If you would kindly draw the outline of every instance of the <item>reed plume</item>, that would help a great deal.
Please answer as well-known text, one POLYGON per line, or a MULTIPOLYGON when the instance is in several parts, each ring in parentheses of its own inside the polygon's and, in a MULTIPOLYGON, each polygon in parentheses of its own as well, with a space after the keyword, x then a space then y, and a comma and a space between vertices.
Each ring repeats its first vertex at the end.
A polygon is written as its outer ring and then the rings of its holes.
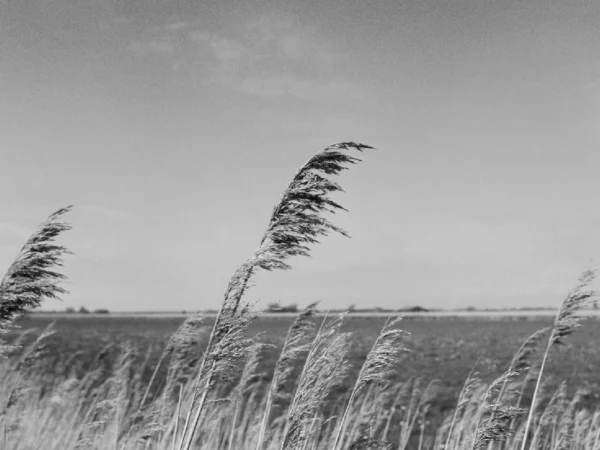
MULTIPOLYGON (((185 357, 188 356, 190 347, 198 343, 200 335, 199 329, 204 321, 204 316, 200 312, 187 318, 180 326, 176 332, 172 335, 160 356, 140 402, 140 409, 144 406, 149 393, 158 372, 164 360, 168 357, 174 354, 185 357)), ((173 387, 171 382, 175 372, 179 369, 181 358, 176 358, 171 362, 163 396, 166 399, 173 387)))
POLYGON ((487 390, 483 402, 483 407, 481 412, 478 417, 472 449, 477 450, 487 447, 489 443, 497 441, 506 441, 511 432, 510 425, 515 418, 525 414, 525 411, 507 404, 502 403, 501 398, 502 392, 508 382, 520 373, 509 369, 492 383, 487 390), (482 420, 484 415, 487 416, 482 420))
POLYGON ((63 265, 63 255, 70 253, 65 247, 54 244, 55 239, 63 232, 71 229, 70 225, 61 221, 63 215, 71 210, 71 206, 58 210, 47 218, 29 238, 4 276, 0 284, 0 333, 6 332, 18 317, 39 306, 45 298, 54 299, 67 292, 60 284, 66 277, 54 269, 63 265))
POLYGON ((349 350, 349 333, 339 333, 343 320, 343 314, 333 320, 329 321, 325 318, 317 335, 312 344, 300 378, 299 384, 288 412, 288 420, 280 450, 298 450, 303 448, 308 436, 313 421, 320 411, 327 397, 337 385, 343 382, 347 372, 348 366, 345 360, 349 350))
POLYGON ((243 428, 238 425, 240 418, 242 405, 244 396, 253 386, 256 382, 260 380, 262 374, 258 372, 260 361, 261 352, 266 345, 258 343, 252 346, 248 351, 249 354, 247 359, 240 379, 232 394, 233 408, 233 413, 231 416, 231 423, 227 450, 232 450, 239 447, 239 443, 235 448, 233 443, 236 442, 236 431, 240 434, 239 428, 243 428))
POLYGON ((333 450, 337 450, 342 444, 342 439, 345 433, 347 419, 356 397, 368 384, 375 383, 383 383, 388 381, 389 376, 393 374, 402 354, 408 350, 400 345, 403 337, 408 333, 396 328, 402 317, 397 317, 392 320, 388 319, 382 330, 369 353, 360 371, 349 400, 339 424, 333 445, 333 450))
POLYGON ((349 450, 365 450, 367 449, 374 450, 391 449, 391 443, 384 442, 380 440, 373 437, 371 428, 370 424, 361 424, 359 427, 359 435, 352 443, 349 448, 349 450))
POLYGON ((447 438, 443 448, 446 449, 451 449, 451 445, 454 430, 460 413, 464 411, 476 390, 480 386, 481 382, 475 369, 479 360, 479 358, 472 368, 467 377, 459 395, 457 405, 454 411, 448 431, 447 438))
POLYGON ((538 345, 543 337, 550 329, 549 326, 536 331, 525 340, 514 355, 509 368, 509 371, 521 371, 529 368, 531 356, 538 350, 538 345))
MULTIPOLYGON (((549 326, 536 331, 523 342, 513 357, 509 367, 508 372, 516 371, 517 372, 526 371, 526 374, 522 382, 520 390, 516 393, 517 399, 515 407, 519 410, 524 393, 529 383, 529 380, 534 376, 535 370, 531 365, 531 358, 538 350, 539 344, 541 340, 550 329, 549 326)), ((501 402, 506 391, 509 379, 504 380, 498 396, 498 402, 501 402)), ((511 421, 509 428, 509 433, 513 433, 516 416, 511 421)))
POLYGON ((564 343, 564 339, 573 332, 574 329, 580 326, 579 320, 582 318, 576 313, 581 309, 586 306, 591 299, 595 294, 595 290, 589 287, 595 277, 596 273, 593 269, 583 272, 576 287, 569 292, 557 314, 551 334, 543 357, 536 384, 524 432, 521 450, 525 450, 528 439, 528 435, 535 409, 540 385, 547 358, 551 349, 554 344, 560 345, 564 343))
POLYGON ((550 425, 560 415, 560 411, 563 407, 565 400, 567 397, 567 390, 566 383, 564 380, 556 390, 549 401, 541 415, 534 434, 531 440, 530 448, 537 448, 539 439, 544 428, 550 425))
POLYGON ((267 395, 265 407, 260 427, 256 446, 256 450, 261 450, 265 439, 266 430, 270 417, 273 404, 277 396, 281 396, 287 381, 291 375, 293 368, 292 362, 297 360, 300 355, 307 352, 310 348, 310 340, 315 328, 314 322, 312 320, 317 304, 316 302, 311 304, 302 311, 296 319, 288 331, 283 347, 275 367, 272 381, 267 395))
POLYGON ((526 410, 512 406, 490 405, 486 409, 493 408, 488 418, 483 422, 482 426, 478 426, 473 447, 474 450, 478 450, 487 448, 489 443, 494 442, 506 442, 512 433, 510 425, 515 419, 525 414, 526 410))
POLYGON ((400 438, 398 449, 403 450, 407 448, 412 431, 418 418, 421 413, 429 408, 439 390, 439 380, 431 380, 424 389, 421 389, 419 382, 415 384, 410 404, 403 422, 403 426, 400 438))
POLYGON ((255 253, 238 268, 230 280, 210 337, 205 355, 202 361, 197 382, 198 387, 194 393, 183 431, 180 450, 189 450, 204 407, 208 392, 219 370, 218 365, 226 365, 232 355, 245 355, 245 341, 239 340, 251 319, 249 304, 241 300, 255 272, 260 269, 270 271, 278 269, 286 270, 291 268, 287 261, 291 256, 310 256, 310 246, 319 242, 319 238, 335 232, 348 236, 346 232, 321 215, 325 213, 333 213, 344 208, 329 197, 331 193, 341 191, 341 186, 325 177, 337 174, 361 160, 346 153, 350 150, 362 151, 372 147, 351 142, 342 142, 328 147, 312 157, 296 174, 273 211, 266 230, 255 253))

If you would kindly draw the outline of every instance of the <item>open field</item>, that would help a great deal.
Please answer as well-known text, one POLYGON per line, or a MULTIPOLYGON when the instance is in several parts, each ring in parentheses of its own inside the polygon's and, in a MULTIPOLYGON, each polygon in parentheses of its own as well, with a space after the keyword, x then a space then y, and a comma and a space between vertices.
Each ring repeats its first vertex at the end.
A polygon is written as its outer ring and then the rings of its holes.
MULTIPOLYGON (((9 380, 16 374, 25 381, 6 381, 12 393, 2 401, 11 406, 13 393, 20 392, 20 384, 32 383, 37 387, 25 389, 25 404, 56 415, 56 407, 68 401, 60 427, 71 419, 70 408, 83 408, 76 420, 84 420, 71 437, 63 428, 58 441, 48 448, 63 448, 65 438, 71 448, 112 448, 106 439, 115 433, 102 424, 109 419, 135 435, 140 434, 129 416, 143 420, 144 414, 158 414, 153 405, 161 403, 173 380, 170 368, 177 367, 183 373, 186 367, 196 367, 205 348, 215 317, 207 317, 194 329, 197 340, 193 347, 181 350, 184 359, 175 362, 176 352, 163 362, 161 358, 171 337, 185 321, 184 316, 138 316, 37 314, 22 318, 6 340, 19 339, 19 348, 12 352, 8 360, 17 363, 7 372, 9 380), (124 416, 108 412, 96 412, 104 397, 111 398, 116 381, 119 386, 126 386, 119 404, 130 413, 124 416), (54 326, 54 333, 37 342, 36 337, 49 326, 54 326), (73 398, 61 386, 77 386, 73 398), (135 413, 136 405, 144 403, 148 406, 135 413), (88 437, 89 427, 97 434, 97 438, 88 437), (28 354, 35 354, 35 361, 26 362, 28 354), (140 401, 145 390, 148 399, 140 401), (93 399, 99 395, 100 404, 93 399)), ((471 370, 475 367, 482 390, 470 392, 473 408, 465 409, 460 427, 466 435, 449 448, 468 449, 477 423, 476 419, 486 387, 508 368, 520 345, 537 330, 553 325, 550 317, 442 317, 427 316, 404 317, 399 326, 408 333, 400 343, 408 349, 394 366, 394 371, 388 382, 398 390, 394 402, 381 410, 383 415, 376 419, 377 429, 397 449, 445 448, 439 440, 443 437, 471 370), (395 402, 405 407, 396 410, 395 402), (427 397, 432 385, 434 394, 427 397)), ((579 408, 596 409, 600 404, 600 378, 600 352, 596 345, 600 336, 600 329, 595 317, 582 320, 583 326, 562 346, 555 346, 547 363, 543 392, 545 406, 562 381, 566 382, 565 399, 575 396, 579 408)), ((347 315, 339 333, 351 332, 353 336, 344 368, 322 407, 324 417, 339 417, 339 406, 346 401, 367 355, 385 324, 388 315, 365 317, 347 315)), ((247 337, 261 333, 260 341, 269 345, 262 349, 255 371, 259 376, 251 389, 254 394, 243 399, 244 412, 239 420, 254 422, 253 410, 262 408, 266 388, 269 384, 288 331, 295 319, 287 314, 258 316, 246 329, 247 337)), ((212 405, 202 427, 211 439, 197 448, 229 448, 225 444, 230 441, 219 430, 230 425, 232 410, 212 405), (209 443, 216 438, 220 444, 209 443)), ((369 399, 369 390, 357 403, 358 409, 349 420, 360 423, 371 402, 389 401, 390 397, 380 393, 369 399)), ((167 421, 166 429, 161 428, 154 431, 148 447, 139 447, 124 435, 119 436, 119 448, 161 448, 161 435, 171 428, 167 421)), ((237 448, 250 450, 247 441, 256 437, 256 425, 240 430, 241 423, 233 428, 239 433, 237 448)), ((14 424, 18 416, 36 417, 30 406, 24 411, 7 409, 6 424, 14 424)), ((235 377, 224 384, 225 391, 219 390, 216 397, 231 399, 240 380, 235 377)), ((524 405, 531 403, 531 386, 524 390, 524 405)), ((299 357, 293 377, 297 377, 305 358, 299 357)), ((14 449, 23 436, 12 440, 5 434, 14 449)), ((327 431, 326 421, 320 425, 326 437, 332 430, 327 431)), ((315 316, 312 321, 318 326, 324 318, 315 316)), ((321 448, 316 440, 312 448, 321 448)), ((314 432, 315 440, 322 432, 314 432)))
POLYGON ((598 320, 577 314, 595 304, 594 270, 584 271, 554 316, 546 311, 536 315, 491 313, 409 315, 402 320, 385 315, 317 314, 314 303, 296 315, 257 315, 244 295, 255 272, 289 269, 289 258, 310 253, 310 246, 332 231, 346 234, 319 214, 342 208, 327 195, 342 188, 321 175, 334 175, 359 160, 341 152, 352 148, 361 151, 370 147, 352 143, 339 143, 317 154, 297 173, 275 209, 257 250, 234 271, 217 316, 186 315, 26 315, 46 298, 55 298, 66 291, 59 284, 65 277, 52 269, 61 265, 65 247, 53 245, 54 238, 71 227, 60 219, 70 208, 59 210, 48 218, 29 239, 0 283, 0 327, 3 359, 0 364, 0 442, 2 450, 194 450, 534 450, 598 450, 600 443, 598 320))
MULTIPOLYGON (((398 381, 421 377, 426 382, 436 379, 444 381, 437 403, 444 409, 453 407, 465 379, 478 358, 482 357, 477 369, 484 380, 491 381, 509 367, 511 359, 523 341, 537 330, 552 325, 552 317, 529 316, 485 317, 474 315, 445 317, 429 315, 407 315, 401 323, 400 327, 411 334, 405 338, 405 345, 409 350, 398 370, 398 381)), ((44 315, 36 314, 19 322, 22 329, 33 328, 40 330, 55 321, 56 333, 49 338, 49 355, 59 352, 64 355, 78 353, 82 371, 105 345, 122 345, 129 341, 143 354, 151 348, 152 354, 146 378, 150 377, 152 368, 170 337, 183 322, 185 315, 168 316, 62 315, 44 315)), ((600 350, 597 345, 600 340, 600 322, 591 317, 583 322, 584 326, 563 346, 555 348, 547 370, 555 388, 563 379, 571 389, 584 385, 590 388, 589 402, 595 402, 600 392, 600 350)), ((262 340, 276 347, 265 349, 261 370, 272 371, 289 327, 297 315, 291 314, 261 316, 249 325, 247 335, 264 334, 262 340)), ((353 367, 357 371, 382 328, 388 315, 364 317, 347 315, 342 331, 354 332, 356 343, 352 352, 353 367)), ((204 327, 209 332, 215 319, 207 316, 204 327)), ((197 350, 201 353, 205 342, 197 350)))
MULTIPOLYGON (((547 309, 545 310, 527 310, 465 311, 441 310, 424 313, 420 312, 399 312, 399 314, 408 319, 419 320, 455 319, 465 319, 514 320, 532 320, 552 318, 556 315, 556 310, 547 309)), ((134 317, 149 318, 179 318, 184 319, 190 316, 192 312, 112 312, 108 314, 93 314, 97 319, 108 318, 130 318, 134 317)), ((83 318, 90 317, 90 313, 37 312, 36 312, 30 315, 34 318, 46 319, 83 318)), ((391 312, 352 312, 350 317, 361 318, 386 318, 390 316, 391 312)), ((589 309, 578 312, 580 316, 592 318, 600 318, 600 309, 589 309)), ((286 312, 282 313, 268 313, 268 317, 279 318, 295 318, 297 313, 286 312)), ((316 312, 315 317, 323 317, 341 312, 316 312)), ((206 318, 216 317, 217 313, 213 312, 202 312, 206 318)))

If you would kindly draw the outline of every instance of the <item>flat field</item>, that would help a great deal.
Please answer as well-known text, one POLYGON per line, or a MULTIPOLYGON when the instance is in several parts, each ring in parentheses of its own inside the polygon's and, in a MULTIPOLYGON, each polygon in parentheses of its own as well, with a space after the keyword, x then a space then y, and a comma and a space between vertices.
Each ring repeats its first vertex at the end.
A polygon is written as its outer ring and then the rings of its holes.
MULTIPOLYGON (((436 410, 445 410, 454 406, 459 392, 469 373, 478 360, 476 369, 484 380, 491 381, 505 371, 517 349, 525 339, 538 329, 552 325, 552 317, 520 317, 489 318, 407 317, 403 320, 403 329, 410 333, 404 342, 408 352, 397 370, 397 380, 420 379, 425 383, 437 378, 441 383, 441 390, 436 400, 436 410)), ((84 372, 105 346, 118 347, 129 341, 138 350, 140 357, 157 361, 170 336, 183 321, 185 317, 121 316, 39 316, 33 315, 20 321, 21 331, 31 328, 42 329, 55 321, 56 333, 47 340, 47 355, 51 356, 59 352, 65 357, 73 354, 77 360, 76 370, 84 372)), ((565 379, 570 392, 582 387, 590 388, 583 402, 597 404, 600 390, 600 321, 594 317, 583 320, 582 325, 567 341, 566 345, 554 348, 549 359, 545 377, 551 380, 550 386, 556 386, 565 379)), ((266 315, 256 319, 247 332, 251 334, 263 333, 262 339, 273 346, 265 351, 261 363, 268 379, 294 316, 281 317, 266 315)), ((380 316, 368 317, 347 315, 344 331, 354 331, 355 343, 352 353, 352 365, 357 372, 387 318, 380 316)), ((154 364, 150 363, 144 377, 149 379, 154 364)), ((209 332, 214 318, 207 318, 205 328, 209 332)), ((198 354, 204 349, 200 345, 198 354)), ((353 382, 350 376, 348 384, 353 382)))

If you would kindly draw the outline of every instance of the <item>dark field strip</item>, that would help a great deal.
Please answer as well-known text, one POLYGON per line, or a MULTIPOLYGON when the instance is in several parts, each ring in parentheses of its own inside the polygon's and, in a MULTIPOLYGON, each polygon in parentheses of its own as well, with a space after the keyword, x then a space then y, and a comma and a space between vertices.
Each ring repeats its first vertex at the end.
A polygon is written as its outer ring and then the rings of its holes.
MULTIPOLYGON (((442 391, 439 396, 438 408, 445 409, 452 406, 467 376, 477 359, 481 358, 477 368, 482 378, 490 382, 505 370, 521 342, 535 331, 552 323, 552 317, 523 320, 491 320, 467 318, 424 320, 405 318, 402 327, 411 334, 404 344, 409 351, 397 372, 398 380, 421 377, 425 382, 435 379, 441 380, 442 391)), ((48 340, 48 354, 68 355, 80 351, 80 371, 84 369, 107 344, 120 345, 130 341, 143 356, 150 348, 151 359, 157 359, 169 337, 183 321, 183 317, 53 317, 33 317, 20 320, 21 329, 36 328, 40 330, 54 321, 57 332, 48 340)), ((596 403, 600 397, 600 322, 594 319, 585 319, 582 328, 569 338, 566 345, 554 349, 548 363, 547 375, 553 387, 566 380, 571 392, 580 387, 588 388, 587 402, 596 403)), ((263 358, 264 367, 267 372, 272 369, 293 317, 274 317, 264 316, 254 320, 248 334, 264 333, 262 339, 275 346, 266 351, 263 358)), ((352 352, 352 364, 358 370, 385 321, 385 317, 357 317, 347 316, 344 331, 355 331, 356 343, 352 352)), ((214 319, 210 318, 205 321, 208 330, 214 319)))

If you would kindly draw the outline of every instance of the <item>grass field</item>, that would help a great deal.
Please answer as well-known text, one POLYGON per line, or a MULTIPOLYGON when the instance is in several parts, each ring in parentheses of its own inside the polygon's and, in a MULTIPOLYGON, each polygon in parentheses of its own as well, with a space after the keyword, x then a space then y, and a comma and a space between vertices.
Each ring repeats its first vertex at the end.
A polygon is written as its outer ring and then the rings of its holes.
MULTIPOLYGON (((484 380, 491 381, 506 369, 515 353, 524 340, 537 330, 551 325, 553 318, 544 318, 522 316, 508 319, 406 317, 400 327, 410 333, 405 340, 408 351, 398 371, 398 381, 421 377, 426 382, 436 378, 444 382, 437 403, 444 408, 454 407, 460 390, 470 370, 481 356, 477 369, 484 380)), ((48 315, 38 317, 33 316, 20 321, 22 329, 33 328, 41 330, 54 321, 57 332, 49 338, 49 357, 60 353, 63 357, 79 352, 80 370, 85 372, 97 353, 108 344, 120 345, 130 341, 142 356, 149 349, 153 352, 144 378, 149 379, 153 367, 169 338, 183 322, 183 317, 113 317, 83 316, 72 318, 68 316, 53 317, 48 315)), ((547 374, 552 379, 551 386, 555 387, 565 380, 572 391, 576 387, 587 386, 591 393, 586 399, 594 403, 600 392, 600 350, 597 344, 600 340, 600 322, 596 319, 588 319, 564 346, 556 347, 550 360, 547 374)), ((264 332, 263 341, 275 346, 264 351, 261 370, 272 371, 288 330, 295 317, 271 317, 267 315, 256 319, 248 328, 248 336, 264 332)), ((349 315, 342 330, 355 333, 356 344, 352 352, 352 363, 357 371, 384 325, 386 317, 354 317, 349 315)), ((207 318, 204 326, 209 332, 215 318, 207 318)), ((204 342, 196 349, 200 354, 204 349, 204 342)))
MULTIPOLYGON (((147 404, 159 400, 168 380, 170 362, 161 364, 160 359, 170 338, 183 323, 184 317, 31 315, 21 319, 4 340, 18 339, 19 347, 9 355, 9 361, 16 361, 19 372, 23 373, 23 354, 34 350, 36 362, 30 362, 39 376, 35 384, 42 390, 34 395, 41 401, 49 396, 52 405, 61 386, 78 380, 82 383, 92 374, 100 374, 95 382, 97 390, 111 385, 124 364, 123 355, 130 355, 130 391, 126 404, 138 402, 145 386, 150 385, 147 404), (37 342, 36 338, 49 326, 54 326, 54 333, 37 342)), ((408 317, 401 322, 402 328, 409 333, 403 339, 403 344, 408 350, 394 367, 394 375, 387 381, 401 390, 404 385, 421 396, 430 382, 437 380, 435 394, 430 400, 422 423, 413 424, 404 444, 392 448, 436 448, 434 442, 459 402, 459 397, 474 366, 483 386, 487 386, 509 367, 517 349, 535 331, 552 325, 552 318, 520 316, 509 320, 488 318, 408 317)), ((567 396, 578 394, 578 407, 593 410, 600 406, 599 389, 600 352, 595 344, 600 336, 597 318, 583 320, 583 327, 571 336, 567 344, 553 348, 545 373, 544 394, 548 397, 566 380, 567 396)), ((335 415, 339 399, 346 399, 365 359, 386 321, 386 317, 355 317, 348 315, 339 333, 352 332, 353 338, 347 362, 347 370, 341 383, 333 388, 322 408, 324 415, 335 415)), ((295 318, 264 315, 249 324, 245 334, 252 337, 260 333, 262 342, 271 345, 262 349, 256 372, 261 374, 254 392, 263 392, 269 384, 288 331, 295 318)), ((186 355, 186 364, 193 366, 202 357, 214 318, 208 317, 196 331, 203 338, 186 355)), ((386 433, 387 440, 402 442, 402 428, 391 427, 386 433)), ((237 380, 231 380, 233 384, 219 395, 227 399, 234 393, 237 380)), ((106 430, 102 429, 102 439, 89 448, 104 448, 106 430)), ((79 430, 75 448, 82 447, 81 436, 85 433, 79 430)), ((81 401, 90 401, 95 394, 82 395, 81 401)), ((531 401, 531 389, 525 393, 525 404, 531 401)), ((469 448, 457 442, 453 448, 469 448)), ((312 321, 318 324, 323 318, 315 317, 312 321)), ((133 448, 128 442, 123 448, 133 448)))
POLYGON ((327 196, 342 189, 322 175, 335 175, 359 160, 345 152, 371 148, 358 143, 339 143, 316 154, 297 173, 273 211, 269 224, 255 253, 239 266, 230 280, 217 315, 191 317, 27 315, 45 299, 56 298, 65 292, 59 283, 66 277, 55 270, 67 249, 53 243, 56 237, 71 227, 60 220, 69 207, 52 214, 28 240, 0 283, 0 331, 2 338, 0 369, 0 449, 5 450, 294 450, 599 450, 600 438, 598 319, 580 315, 595 299, 595 270, 584 271, 574 288, 565 297, 555 316, 504 318, 430 316, 401 318, 346 314, 319 316, 313 303, 294 317, 259 315, 244 295, 256 272, 290 269, 289 258, 310 255, 310 246, 331 232, 347 234, 320 215, 343 208, 327 196))

